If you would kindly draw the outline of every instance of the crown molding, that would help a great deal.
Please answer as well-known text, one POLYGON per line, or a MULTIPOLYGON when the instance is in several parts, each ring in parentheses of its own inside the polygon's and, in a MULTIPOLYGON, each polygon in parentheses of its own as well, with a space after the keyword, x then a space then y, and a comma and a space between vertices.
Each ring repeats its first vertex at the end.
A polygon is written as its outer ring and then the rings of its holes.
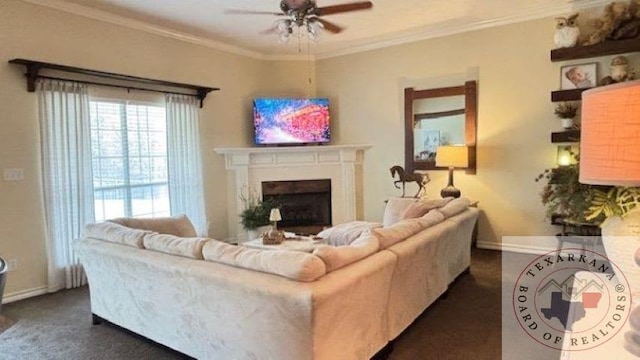
POLYGON ((233 54, 240 55, 262 60, 265 59, 265 54, 225 43, 197 36, 172 29, 128 18, 101 10, 92 8, 82 5, 67 2, 63 0, 21 0, 21 1, 32 4, 46 7, 80 16, 92 19, 126 27, 169 38, 212 48, 218 50, 233 54))
POLYGON ((315 55, 316 60, 320 60, 390 47, 419 41, 434 38, 447 36, 494 27, 559 15, 560 14, 574 12, 578 10, 602 6, 609 4, 611 0, 566 0, 566 3, 546 7, 530 13, 513 15, 489 20, 476 22, 461 26, 457 25, 435 29, 429 27, 396 36, 391 39, 382 40, 370 39, 369 43, 361 46, 354 46, 347 49, 320 53, 315 55))
POLYGON ((323 52, 312 56, 301 54, 268 54, 246 49, 241 47, 202 37, 114 14, 101 10, 61 0, 19 0, 24 2, 49 8, 96 20, 130 28, 165 37, 211 48, 228 53, 250 57, 256 59, 270 61, 313 61, 363 52, 439 37, 447 36, 477 30, 547 17, 578 10, 607 5, 612 0, 567 0, 562 3, 524 14, 520 14, 484 21, 477 22, 461 26, 457 25, 437 29, 429 28, 424 28, 406 33, 399 34, 392 39, 383 39, 380 37, 368 39, 367 44, 359 46, 351 46, 347 49, 323 52))

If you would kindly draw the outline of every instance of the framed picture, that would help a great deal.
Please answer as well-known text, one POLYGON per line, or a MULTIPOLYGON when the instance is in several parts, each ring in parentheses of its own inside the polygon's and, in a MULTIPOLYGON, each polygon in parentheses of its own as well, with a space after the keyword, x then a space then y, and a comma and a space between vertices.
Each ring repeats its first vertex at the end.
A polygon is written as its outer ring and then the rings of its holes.
POLYGON ((579 89, 595 87, 597 82, 597 63, 587 63, 585 64, 578 64, 568 65, 561 67, 561 90, 579 89))

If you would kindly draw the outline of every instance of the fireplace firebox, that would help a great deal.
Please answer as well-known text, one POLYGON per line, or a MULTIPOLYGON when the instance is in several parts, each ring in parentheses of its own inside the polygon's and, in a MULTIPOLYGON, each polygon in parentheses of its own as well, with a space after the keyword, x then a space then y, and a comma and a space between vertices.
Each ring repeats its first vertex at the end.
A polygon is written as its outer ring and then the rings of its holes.
POLYGON ((302 234, 316 234, 324 228, 331 226, 332 219, 331 208, 331 179, 319 179, 317 180, 273 181, 262 182, 262 192, 264 200, 270 199, 279 204, 282 220, 278 224, 278 228, 302 234))

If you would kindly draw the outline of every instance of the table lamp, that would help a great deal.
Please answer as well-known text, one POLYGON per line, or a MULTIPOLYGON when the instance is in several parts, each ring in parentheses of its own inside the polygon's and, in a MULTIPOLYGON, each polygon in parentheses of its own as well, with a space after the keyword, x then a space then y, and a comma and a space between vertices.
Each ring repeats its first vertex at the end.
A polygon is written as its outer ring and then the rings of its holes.
MULTIPOLYGON (((580 149, 579 182, 586 184, 631 187, 640 186, 640 81, 632 81, 596 88, 583 92, 582 96, 581 139, 580 149)), ((640 269, 633 259, 633 255, 640 246, 640 208, 637 207, 627 213, 624 218, 610 217, 601 225, 604 245, 608 258, 618 266, 613 268, 617 274, 621 270, 636 294, 640 288, 640 269)))
POLYGON ((468 167, 469 158, 468 153, 468 147, 463 145, 459 145, 455 146, 439 146, 436 151, 436 167, 448 167, 449 170, 448 185, 440 191, 443 198, 450 197, 458 198, 461 194, 460 190, 454 187, 453 180, 453 172, 454 168, 464 168, 468 167))
POLYGON ((279 208, 272 208, 270 212, 270 216, 269 219, 272 223, 273 221, 273 230, 276 231, 277 231, 277 222, 282 220, 281 215, 279 208))

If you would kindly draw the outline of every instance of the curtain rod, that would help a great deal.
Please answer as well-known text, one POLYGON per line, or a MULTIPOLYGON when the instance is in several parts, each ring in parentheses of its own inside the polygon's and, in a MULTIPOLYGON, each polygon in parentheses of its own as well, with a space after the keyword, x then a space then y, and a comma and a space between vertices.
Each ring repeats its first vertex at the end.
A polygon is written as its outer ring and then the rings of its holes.
POLYGON ((151 92, 155 92, 167 94, 181 95, 190 96, 194 97, 199 98, 197 94, 192 94, 177 92, 168 91, 153 89, 130 86, 112 84, 95 82, 90 81, 62 78, 39 75, 36 78, 53 80, 66 81, 84 84, 101 86, 118 88, 130 90, 146 91, 151 92))
POLYGON ((39 74, 42 69, 48 69, 70 73, 74 73, 96 77, 100 77, 140 84, 142 83, 179 88, 188 89, 196 92, 196 94, 188 94, 122 85, 116 85, 79 80, 57 78, 57 80, 73 81, 83 83, 96 85, 116 87, 146 91, 153 91, 165 93, 196 96, 200 101, 200 107, 203 108, 203 101, 209 92, 220 90, 219 88, 206 87, 197 85, 181 83, 127 75, 95 70, 43 62, 17 58, 9 61, 12 64, 24 65, 26 68, 27 88, 29 92, 35 92, 35 82, 37 78, 49 78, 54 79, 56 78, 46 77, 39 74))

